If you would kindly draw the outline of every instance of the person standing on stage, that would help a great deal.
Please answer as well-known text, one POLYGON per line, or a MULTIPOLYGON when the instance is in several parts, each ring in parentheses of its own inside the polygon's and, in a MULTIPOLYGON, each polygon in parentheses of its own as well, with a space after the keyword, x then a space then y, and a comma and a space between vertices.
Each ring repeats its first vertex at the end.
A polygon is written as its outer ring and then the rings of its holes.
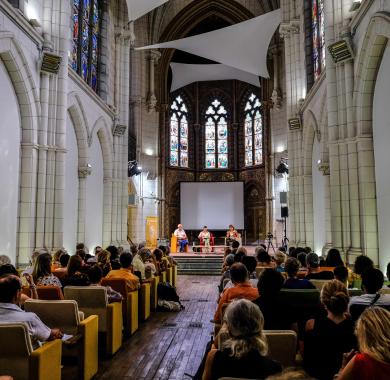
POLYGON ((203 240, 203 244, 205 248, 202 248, 202 252, 209 253, 210 253, 210 243, 211 235, 209 231, 208 230, 207 226, 204 226, 198 237, 201 241, 202 242, 203 240))
POLYGON ((185 248, 189 243, 186 233, 183 228, 182 224, 179 224, 177 229, 175 230, 174 234, 177 238, 179 245, 180 249, 179 250, 180 252, 184 252, 185 248))
POLYGON ((238 233, 235 229, 233 225, 229 225, 229 229, 226 234, 226 241, 227 245, 230 245, 239 238, 239 234, 238 233))

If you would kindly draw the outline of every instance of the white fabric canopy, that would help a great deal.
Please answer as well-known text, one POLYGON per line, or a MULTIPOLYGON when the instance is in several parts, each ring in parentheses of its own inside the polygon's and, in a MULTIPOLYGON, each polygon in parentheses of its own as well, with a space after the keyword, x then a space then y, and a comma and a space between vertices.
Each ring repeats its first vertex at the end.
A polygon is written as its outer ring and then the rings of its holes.
POLYGON ((231 26, 206 33, 182 39, 139 48, 141 50, 145 49, 172 48, 182 50, 238 69, 244 71, 267 78, 269 77, 267 66, 267 52, 272 37, 281 21, 281 11, 279 9, 254 18, 231 26))
POLYGON ((193 64, 171 63, 172 73, 172 79, 171 92, 172 92, 191 83, 202 81, 223 80, 238 80, 249 83, 255 86, 260 86, 259 76, 228 66, 221 64, 193 64))
POLYGON ((133 21, 139 18, 168 1, 169 0, 127 0, 127 4, 129 16, 129 21, 133 21))

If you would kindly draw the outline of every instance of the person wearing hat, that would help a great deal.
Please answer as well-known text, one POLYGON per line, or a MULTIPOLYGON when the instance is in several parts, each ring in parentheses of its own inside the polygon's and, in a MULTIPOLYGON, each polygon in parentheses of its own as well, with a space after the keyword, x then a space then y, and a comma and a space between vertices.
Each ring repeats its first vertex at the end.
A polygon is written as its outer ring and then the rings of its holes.
POLYGON ((306 257, 306 263, 308 272, 306 276, 306 279, 311 280, 309 279, 318 280, 330 280, 334 279, 334 275, 332 271, 322 271, 320 267, 320 261, 319 256, 315 253, 311 252, 313 253, 309 253, 306 257))

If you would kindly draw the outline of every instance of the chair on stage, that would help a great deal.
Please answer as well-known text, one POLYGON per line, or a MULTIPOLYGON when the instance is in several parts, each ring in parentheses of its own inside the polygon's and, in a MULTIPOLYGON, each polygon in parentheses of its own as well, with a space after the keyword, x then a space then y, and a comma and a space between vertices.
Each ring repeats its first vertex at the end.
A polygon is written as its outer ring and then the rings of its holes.
MULTIPOLYGON (((215 240, 215 239, 214 235, 210 233, 210 247, 209 245, 210 252, 208 253, 214 252, 215 240)), ((201 251, 202 253, 206 252, 207 254, 206 250, 207 248, 203 248, 205 245, 204 239, 201 236, 200 241, 200 246, 202 246, 201 251), (204 251, 202 250, 204 249, 204 251)))
MULTIPOLYGON (((171 252, 174 253, 178 252, 178 241, 177 237, 173 234, 172 233, 171 242, 171 252)), ((187 244, 184 249, 184 252, 187 253, 188 251, 188 244, 187 244)))

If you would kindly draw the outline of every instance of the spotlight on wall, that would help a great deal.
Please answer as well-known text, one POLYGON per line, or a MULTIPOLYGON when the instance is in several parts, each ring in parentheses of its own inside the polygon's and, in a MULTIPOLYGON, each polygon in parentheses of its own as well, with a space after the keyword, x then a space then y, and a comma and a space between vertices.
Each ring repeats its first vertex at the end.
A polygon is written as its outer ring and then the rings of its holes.
POLYGON ((128 162, 128 177, 138 176, 142 171, 142 166, 138 165, 137 161, 133 160, 128 162))
POLYGON ((62 57, 48 52, 44 51, 42 55, 41 71, 51 74, 58 74, 62 59, 62 57))
POLYGON ((344 38, 328 46, 328 49, 331 56, 334 62, 334 63, 338 63, 347 61, 351 59, 353 59, 354 55, 352 48, 350 44, 349 40, 344 38))
POLYGON ((301 121, 299 117, 294 117, 296 118, 290 118, 288 121, 290 131, 291 130, 297 130, 301 129, 301 121))

